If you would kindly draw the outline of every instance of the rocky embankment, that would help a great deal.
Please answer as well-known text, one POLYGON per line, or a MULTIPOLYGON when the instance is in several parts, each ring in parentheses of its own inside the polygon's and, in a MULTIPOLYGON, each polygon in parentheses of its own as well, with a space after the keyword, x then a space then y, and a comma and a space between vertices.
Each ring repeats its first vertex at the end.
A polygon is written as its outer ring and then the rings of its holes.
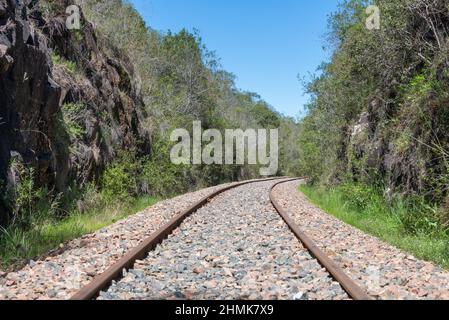
MULTIPOLYGON (((0 0, 0 178, 2 195, 17 182, 17 174, 10 165, 12 160, 35 168, 37 184, 59 192, 64 191, 70 181, 81 185, 98 178, 107 163, 114 159, 119 149, 134 149, 141 153, 149 153, 150 143, 149 133, 142 127, 143 104, 139 91, 139 82, 129 62, 117 50, 100 46, 93 26, 81 16, 81 29, 69 31, 66 26, 66 8, 72 2, 61 0, 51 1, 51 6, 48 1, 0 0)), ((8 214, 8 202, 2 197, 0 201, 0 224, 8 214)))

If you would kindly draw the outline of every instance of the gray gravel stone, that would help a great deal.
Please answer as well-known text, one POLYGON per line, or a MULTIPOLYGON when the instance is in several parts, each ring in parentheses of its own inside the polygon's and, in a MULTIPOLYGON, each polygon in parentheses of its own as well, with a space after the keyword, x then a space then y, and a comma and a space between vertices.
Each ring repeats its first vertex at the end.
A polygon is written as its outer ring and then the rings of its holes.
POLYGON ((301 298, 308 299, 312 297, 309 293, 316 292, 314 299, 349 299, 340 285, 334 281, 310 255, 292 233, 269 202, 269 190, 274 182, 260 182, 230 190, 216 198, 189 218, 155 250, 149 253, 148 257, 134 267, 145 272, 144 279, 135 279, 129 275, 108 289, 107 295, 101 295, 99 299, 140 299, 144 300, 161 299, 246 299, 250 300, 263 299, 293 299, 297 293, 301 291, 301 298), (150 289, 145 292, 135 289, 141 287, 143 282, 150 289), (158 284, 156 283, 164 283, 164 293, 158 284))
POLYGON ((135 247, 143 240, 174 216, 205 196, 218 189, 223 185, 187 194, 165 201, 160 202, 142 212, 120 221, 95 233, 87 235, 64 244, 61 252, 50 256, 40 261, 31 261, 21 270, 17 272, 5 273, 0 270, 0 300, 9 299, 13 300, 53 299, 68 299, 83 286, 88 284, 94 276, 100 274, 120 259, 126 252, 135 247), (58 293, 55 297, 52 293, 52 289, 58 293))

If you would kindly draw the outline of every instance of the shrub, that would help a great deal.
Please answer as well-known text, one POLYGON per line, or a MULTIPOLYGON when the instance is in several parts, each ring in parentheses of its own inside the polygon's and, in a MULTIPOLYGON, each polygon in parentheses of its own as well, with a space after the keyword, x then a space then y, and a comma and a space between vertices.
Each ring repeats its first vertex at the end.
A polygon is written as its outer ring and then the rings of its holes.
POLYGON ((188 167, 186 166, 172 164, 170 158, 171 143, 159 136, 155 136, 153 143, 151 160, 149 157, 142 160, 142 180, 141 182, 143 191, 154 196, 164 196, 162 197, 172 196, 187 190, 187 183, 188 167))
POLYGON ((55 218, 59 210, 61 194, 55 196, 51 195, 46 188, 37 187, 35 181, 35 172, 34 168, 27 166, 16 160, 13 160, 10 165, 10 170, 15 174, 15 185, 8 188, 3 196, 3 202, 8 204, 12 213, 8 223, 7 227, 0 226, 0 255, 3 259, 10 254, 15 259, 19 259, 32 256, 34 254, 33 237, 29 238, 29 233, 33 233, 46 220, 55 218))
POLYGON ((140 163, 136 160, 135 153, 131 151, 130 152, 122 151, 119 155, 116 161, 107 167, 102 177, 102 192, 106 199, 111 199, 115 198, 124 200, 128 199, 132 196, 138 194, 138 169, 140 163))
POLYGON ((31 223, 35 209, 36 203, 44 198, 44 194, 43 189, 35 187, 35 170, 31 167, 27 167, 18 161, 13 160, 10 165, 10 169, 15 176, 15 184, 7 190, 4 196, 6 204, 7 202, 11 208, 12 214, 10 225, 16 225, 27 226, 31 223))
POLYGON ((348 183, 341 186, 342 193, 349 206, 353 209, 358 210, 363 210, 367 208, 367 206, 371 205, 376 204, 381 201, 380 197, 379 192, 372 187, 362 184, 356 184, 348 183))
POLYGON ((405 213, 400 217, 405 231, 410 234, 437 234, 449 231, 445 229, 440 216, 438 208, 435 206, 428 205, 423 197, 415 196, 411 196, 404 200, 405 208, 406 208, 405 213))
POLYGON ((187 168, 169 163, 161 163, 149 160, 143 163, 143 167, 142 180, 145 191, 152 196, 158 196, 167 197, 176 195, 188 190, 187 179, 187 168))

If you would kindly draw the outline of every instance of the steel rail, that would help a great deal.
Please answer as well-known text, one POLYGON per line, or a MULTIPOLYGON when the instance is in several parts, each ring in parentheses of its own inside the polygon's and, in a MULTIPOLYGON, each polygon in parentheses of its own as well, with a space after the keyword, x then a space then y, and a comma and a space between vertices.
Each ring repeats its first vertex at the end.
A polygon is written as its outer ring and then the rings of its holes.
POLYGON ((273 185, 270 190, 270 200, 276 210, 287 224, 296 237, 301 241, 306 248, 332 276, 342 287, 353 300, 374 300, 374 298, 370 296, 352 279, 326 254, 317 246, 313 240, 306 235, 293 220, 288 213, 279 203, 274 196, 274 189, 281 184, 302 179, 297 178, 279 182, 273 185))
POLYGON ((120 279, 123 275, 123 270, 128 270, 132 268, 137 260, 140 260, 146 257, 148 253, 152 250, 172 233, 176 229, 177 229, 186 218, 208 203, 217 196, 229 190, 245 185, 255 183, 282 179, 285 180, 285 177, 279 177, 275 178, 270 178, 247 181, 233 184, 222 188, 208 195, 192 205, 187 209, 174 217, 143 241, 136 247, 132 249, 127 253, 118 261, 101 274, 93 279, 90 283, 73 295, 70 300, 90 300, 98 297, 101 291, 108 287, 114 280, 120 279))

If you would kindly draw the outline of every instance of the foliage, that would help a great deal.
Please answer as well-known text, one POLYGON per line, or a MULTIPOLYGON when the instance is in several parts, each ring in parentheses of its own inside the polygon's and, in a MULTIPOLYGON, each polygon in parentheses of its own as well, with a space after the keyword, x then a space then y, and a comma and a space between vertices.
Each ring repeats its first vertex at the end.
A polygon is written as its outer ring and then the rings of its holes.
MULTIPOLYGON (((153 140, 168 140, 170 131, 176 128, 191 128, 193 120, 201 120, 204 129, 212 128, 222 130, 229 128, 271 128, 288 127, 289 136, 297 136, 298 128, 295 122, 278 114, 256 94, 239 91, 234 84, 235 76, 223 70, 215 53, 206 49, 198 32, 183 30, 177 33, 168 32, 163 34, 148 27, 134 8, 128 2, 119 0, 105 1, 82 0, 81 4, 86 16, 95 23, 102 42, 108 47, 118 49, 131 59, 138 74, 148 119, 145 119, 146 129, 153 133, 153 140), (117 19, 109 19, 110 15, 117 19)), ((222 177, 224 182, 239 177, 234 175, 242 168, 209 168, 212 170, 198 170, 194 167, 183 167, 183 175, 192 179, 185 179, 186 187, 207 181, 221 182, 213 177, 222 177)), ((290 170, 284 174, 295 175, 294 166, 289 166, 297 159, 288 157, 297 153, 287 152, 281 161, 281 167, 290 170)), ((163 154, 166 156, 163 161, 158 161, 157 165, 170 170, 168 154, 163 154)), ((159 154, 157 143, 154 143, 152 155, 159 154)), ((255 171, 247 167, 240 172, 250 172, 255 171)), ((154 159, 148 159, 155 165, 154 159)), ((297 144, 290 144, 287 149, 297 144)), ((252 172, 250 177, 254 177, 252 172)))
POLYGON ((447 104, 449 100, 448 66, 449 40, 446 24, 449 18, 449 7, 442 1, 396 0, 382 0, 374 1, 381 11, 381 30, 369 30, 365 27, 367 0, 347 0, 342 3, 338 11, 330 17, 329 45, 333 51, 331 60, 323 65, 306 86, 312 97, 306 117, 300 122, 299 161, 301 173, 309 178, 311 185, 302 188, 309 198, 328 212, 347 222, 418 256, 449 267, 449 219, 448 206, 449 128, 447 104))
POLYGON ((57 247, 66 242, 86 234, 94 232, 100 229, 138 212, 154 204, 158 199, 146 196, 130 199, 125 203, 117 199, 105 201, 99 193, 94 197, 101 201, 87 210, 81 213, 77 208, 73 209, 63 217, 57 219, 57 216, 47 215, 47 218, 30 228, 25 228, 11 225, 4 228, 0 226, 0 268, 6 268, 17 265, 25 260, 31 259, 35 259, 48 251, 57 247))
POLYGON ((81 121, 83 116, 82 111, 84 110, 84 106, 80 104, 68 103, 62 105, 61 109, 62 117, 62 125, 65 131, 70 137, 71 141, 75 141, 81 139, 86 134, 86 130, 82 126, 81 121))
POLYGON ((250 113, 255 120, 258 125, 262 128, 279 128, 281 124, 280 118, 278 114, 272 110, 272 108, 262 101, 255 104, 254 106, 250 111, 250 113))
MULTIPOLYGON (((114 138, 114 130, 122 130, 113 123, 115 115, 108 114, 109 106, 97 105, 85 97, 93 92, 69 91, 59 113, 55 117, 57 124, 55 136, 51 136, 53 158, 60 157, 61 150, 69 150, 71 159, 67 159, 76 176, 76 168, 87 164, 77 163, 79 158, 73 156, 85 152, 94 137, 90 137, 92 125, 99 119, 101 147, 99 156, 107 165, 88 177, 70 177, 71 181, 59 187, 63 194, 56 194, 53 181, 50 186, 40 185, 32 168, 35 164, 25 164, 24 168, 31 170, 29 179, 22 179, 14 197, 10 197, 9 206, 18 210, 18 215, 30 220, 22 226, 12 224, 7 226, 0 244, 13 244, 2 248, 1 254, 28 258, 48 247, 92 228, 80 227, 78 222, 85 215, 103 215, 114 205, 132 203, 136 199, 150 195, 166 197, 208 186, 240 179, 250 179, 259 175, 257 166, 176 166, 171 163, 169 133, 176 128, 185 128, 191 131, 192 121, 201 120, 204 129, 214 128, 222 131, 229 128, 281 128, 281 138, 289 144, 281 144, 280 174, 297 175, 298 148, 294 148, 298 133, 297 121, 279 114, 257 94, 242 91, 236 88, 235 76, 223 70, 216 54, 205 47, 198 32, 183 30, 177 33, 164 33, 151 29, 128 1, 116 0, 77 0, 87 21, 82 21, 83 26, 93 26, 99 54, 121 62, 132 70, 130 87, 137 90, 131 98, 144 102, 144 107, 131 110, 126 104, 117 116, 127 122, 129 112, 136 112, 139 122, 144 127, 135 129, 151 132, 151 152, 136 143, 134 149, 117 152, 125 143, 114 138), (17 245, 24 249, 15 256, 13 248, 17 245), (57 223, 53 229, 51 223, 57 223)), ((53 66, 62 71, 71 78, 77 78, 81 66, 88 79, 90 61, 80 58, 78 50, 83 51, 83 31, 70 31, 67 39, 62 38, 57 41, 76 41, 75 50, 63 50, 64 44, 59 42, 51 55, 53 66)), ((60 0, 42 0, 37 7, 47 21, 64 14, 67 2, 60 0)), ((101 79, 92 80, 94 85, 101 85, 101 79)))
POLYGON ((132 151, 122 151, 118 156, 114 163, 113 163, 104 171, 102 179, 102 190, 107 200, 108 199, 117 199, 124 201, 133 196, 137 195, 139 191, 138 188, 138 183, 137 176, 138 178, 140 164, 136 159, 135 153, 132 151))
POLYGON ((63 68, 71 74, 73 74, 76 72, 77 68, 76 62, 67 60, 62 57, 54 52, 52 52, 51 58, 53 64, 62 66, 63 68))
POLYGON ((365 210, 368 205, 376 205, 383 200, 379 193, 372 187, 367 185, 357 184, 351 184, 347 183, 340 186, 341 190, 345 196, 347 203, 352 209, 357 210, 365 210))
POLYGON ((9 186, 3 196, 3 201, 9 204, 12 209, 12 217, 10 217, 9 225, 26 228, 29 227, 43 219, 48 215, 55 215, 58 206, 60 195, 53 197, 48 197, 48 190, 42 187, 38 187, 35 183, 35 169, 25 165, 20 161, 13 159, 10 166, 10 171, 13 176, 13 185, 9 186))
POLYGON ((446 70, 448 66, 449 38, 445 25, 449 17, 449 8, 440 1, 425 2, 417 0, 384 0, 374 1, 381 11, 381 30, 368 30, 365 26, 367 16, 365 10, 370 1, 358 0, 347 0, 342 2, 338 11, 330 17, 329 43, 333 53, 330 61, 322 65, 317 74, 306 86, 312 96, 307 115, 300 123, 299 162, 302 175, 308 176, 313 183, 328 185, 349 182, 370 182, 391 189, 394 194, 417 195, 425 197, 426 202, 442 204, 448 196, 447 177, 447 152, 449 148, 449 127, 447 105, 449 98, 449 84, 446 70))
POLYGON ((185 169, 182 165, 180 166, 173 164, 169 161, 166 160, 170 158, 171 143, 167 143, 166 140, 158 139, 153 141, 153 157, 145 159, 142 164, 142 184, 147 193, 153 195, 166 197, 176 195, 186 191, 188 182, 185 173, 185 169))

